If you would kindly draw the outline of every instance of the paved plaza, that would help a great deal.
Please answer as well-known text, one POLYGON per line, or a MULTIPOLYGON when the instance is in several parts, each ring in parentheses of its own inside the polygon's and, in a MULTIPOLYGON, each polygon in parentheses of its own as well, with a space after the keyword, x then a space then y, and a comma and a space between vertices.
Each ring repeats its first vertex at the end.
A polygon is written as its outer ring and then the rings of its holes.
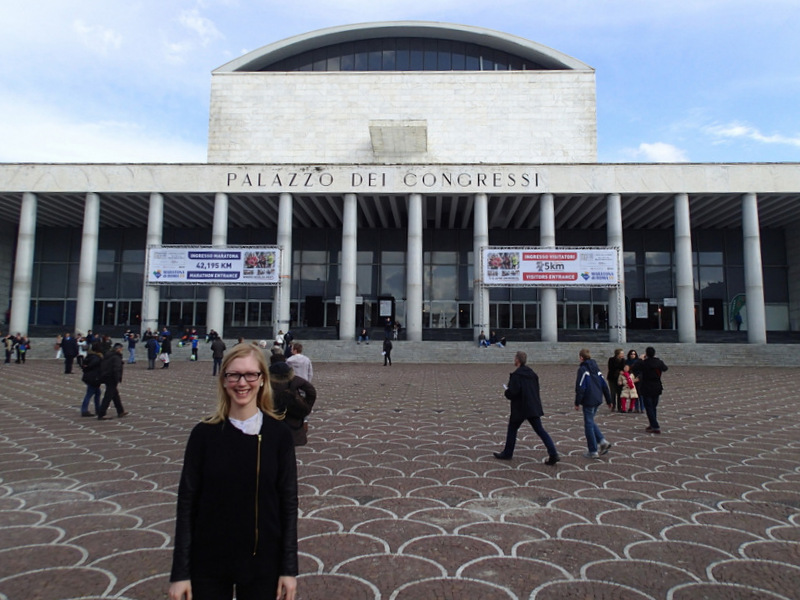
MULTIPOLYGON (((600 460, 585 460, 582 421, 573 409, 575 365, 531 364, 540 375, 546 415, 544 422, 564 459, 555 467, 545 466, 543 445, 525 424, 512 462, 492 458, 502 447, 509 408, 501 389, 514 365, 315 363, 314 381, 320 395, 310 420, 309 445, 298 450, 301 519, 299 599, 391 600, 738 599, 800 599, 800 409, 796 369, 672 367, 666 375, 660 414, 662 436, 647 435, 644 415, 601 412, 597 421, 614 448, 600 460)), ((184 446, 190 429, 215 404, 210 362, 174 361, 171 369, 148 371, 144 362, 126 366, 121 392, 129 417, 104 422, 78 416, 84 388, 79 375, 64 375, 60 360, 33 360, 24 365, 0 365, 0 597, 4 600, 166 599, 177 488, 184 446)))

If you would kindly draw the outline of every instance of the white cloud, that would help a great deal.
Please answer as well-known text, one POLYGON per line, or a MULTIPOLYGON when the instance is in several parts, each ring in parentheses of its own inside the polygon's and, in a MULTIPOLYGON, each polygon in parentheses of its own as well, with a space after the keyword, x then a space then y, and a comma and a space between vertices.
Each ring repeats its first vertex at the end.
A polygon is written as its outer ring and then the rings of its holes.
POLYGON ((216 39, 224 38, 223 34, 218 30, 213 21, 200 15, 197 9, 188 10, 182 11, 178 18, 179 23, 191 31, 197 34, 204 46, 216 39))
POLYGON ((123 36, 112 29, 96 25, 87 25, 82 19, 74 19, 72 27, 74 32, 78 34, 80 41, 88 48, 98 51, 103 54, 107 53, 111 50, 117 50, 122 46, 123 36))
POLYGON ((688 162, 688 158, 685 151, 671 144, 661 142, 651 143, 641 143, 637 149, 628 152, 635 160, 643 162, 674 163, 688 162))
POLYGON ((800 147, 800 136, 790 137, 779 134, 765 135, 757 128, 744 124, 734 122, 729 124, 709 126, 704 128, 704 132, 721 141, 725 140, 742 139, 754 141, 761 143, 768 144, 790 145, 791 146, 800 147))
POLYGON ((17 98, 0 98, 0 137, 4 142, 0 147, 0 162, 121 162, 125 163, 160 162, 170 163, 185 162, 206 162, 206 144, 189 142, 160 131, 149 130, 137 123, 118 121, 83 121, 62 113, 58 107, 25 103, 17 98))

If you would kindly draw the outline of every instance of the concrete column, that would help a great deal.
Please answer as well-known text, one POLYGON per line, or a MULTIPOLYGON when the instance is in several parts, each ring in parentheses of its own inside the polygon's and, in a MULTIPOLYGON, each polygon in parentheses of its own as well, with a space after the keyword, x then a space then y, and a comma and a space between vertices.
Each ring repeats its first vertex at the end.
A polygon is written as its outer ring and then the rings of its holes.
POLYGON ((625 293, 624 268, 623 261, 623 237, 621 199, 620 194, 612 193, 607 196, 607 245, 619 248, 617 267, 619 288, 609 290, 608 305, 609 341, 625 343, 626 339, 625 306, 624 307, 625 293))
POLYGON ((746 322, 748 337, 748 343, 759 344, 766 344, 766 321, 762 266, 760 243, 760 231, 757 198, 755 193, 748 193, 743 195, 742 210, 744 265, 746 304, 746 322))
MULTIPOLYGON (((541 341, 546 342, 558 342, 557 332, 558 328, 557 315, 557 288, 540 288, 540 307, 541 341)), ((552 248, 556 246, 555 227, 554 198, 552 194, 547 193, 540 196, 540 246, 544 248, 552 248)))
MULTIPOLYGON (((160 287, 153 285, 147 285, 147 278, 149 274, 145 273, 143 296, 141 335, 149 328, 154 333, 159 332, 158 321, 160 298, 160 287)), ((150 193, 147 232, 147 239, 148 253, 150 246, 161 246, 163 238, 163 209, 164 203, 163 196, 158 193, 150 193)))
POLYGON ((481 286, 483 267, 481 259, 481 248, 489 245, 488 202, 487 194, 479 193, 474 196, 473 267, 474 272, 473 289, 473 339, 476 343, 482 329, 485 333, 487 340, 490 334, 489 311, 489 289, 481 286))
POLYGON ((675 247, 675 267, 677 302, 678 339, 679 343, 696 343, 696 327, 695 312, 691 233, 689 199, 687 193, 676 194, 674 201, 675 247))
POLYGON ((423 276, 423 253, 422 234, 423 226, 422 195, 414 193, 409 196, 408 226, 407 277, 406 293, 407 297, 407 318, 406 333, 408 341, 422 341, 423 276))
POLYGON ((273 314, 277 317, 273 329, 273 335, 277 335, 279 330, 288 331, 290 323, 291 281, 292 271, 292 234, 293 212, 293 196, 288 193, 282 193, 279 198, 279 207, 277 241, 281 249, 280 274, 280 286, 275 290, 276 294, 274 303, 273 314))
MULTIPOLYGON (((225 289, 221 286, 210 286, 208 290, 207 315, 206 330, 214 329, 222 337, 224 333, 224 321, 225 289)), ((224 193, 217 193, 215 197, 214 214, 212 229, 212 247, 223 247, 227 246, 228 222, 228 196, 224 193)))
POLYGON ((339 340, 353 340, 356 333, 356 325, 355 321, 356 307, 355 301, 357 289, 357 194, 349 193, 344 196, 343 226, 342 237, 340 305, 339 310, 339 340))
POLYGON ((76 308, 75 330, 84 334, 93 327, 94 306, 95 298, 99 233, 100 199, 98 195, 94 193, 86 194, 80 258, 76 308))
POLYGON ((27 334, 30 317, 30 308, 35 242, 35 236, 37 213, 37 198, 33 193, 25 192, 23 196, 21 205, 17 241, 9 331, 14 334, 18 333, 27 334))

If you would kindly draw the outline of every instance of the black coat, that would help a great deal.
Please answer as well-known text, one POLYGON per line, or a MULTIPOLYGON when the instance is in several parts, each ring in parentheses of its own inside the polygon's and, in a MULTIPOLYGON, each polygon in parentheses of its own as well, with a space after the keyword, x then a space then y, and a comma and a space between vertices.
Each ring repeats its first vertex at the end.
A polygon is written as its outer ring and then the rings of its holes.
POLYGON ((123 362, 121 354, 114 350, 112 350, 104 355, 101 364, 101 381, 104 383, 119 383, 122 381, 123 367, 123 362))
POLYGON ((78 356, 79 352, 77 341, 73 336, 68 338, 63 338, 61 344, 61 349, 64 357, 69 358, 74 358, 78 356))
POLYGON ((260 435, 246 435, 226 420, 218 424, 199 423, 192 431, 187 444, 178 492, 177 515, 174 553, 170 581, 178 581, 200 576, 231 578, 239 582, 247 582, 256 575, 274 579, 275 586, 280 575, 294 576, 298 575, 297 534, 298 508, 296 459, 291 434, 282 423, 264 414, 260 435))
POLYGON ((81 366, 83 371, 82 381, 88 385, 96 387, 100 386, 102 382, 101 375, 101 369, 102 357, 98 354, 93 352, 89 352, 83 361, 81 366))
POLYGON ((511 419, 516 420, 543 416, 543 409, 540 397, 539 377, 528 365, 522 365, 510 374, 509 381, 504 394, 511 402, 511 419))
POLYGON ((274 408, 278 413, 285 412, 284 424, 291 430, 295 446, 302 446, 307 444, 307 433, 304 425, 306 417, 311 413, 316 400, 317 394, 315 387, 309 382, 303 378, 294 376, 292 371, 290 376, 284 376, 272 373, 270 375, 270 384, 273 395, 274 408))
POLYGON ((639 378, 639 391, 641 396, 646 397, 654 397, 659 396, 663 393, 663 388, 661 380, 661 374, 669 369, 667 366, 659 357, 649 357, 640 360, 634 368, 634 372, 639 378))

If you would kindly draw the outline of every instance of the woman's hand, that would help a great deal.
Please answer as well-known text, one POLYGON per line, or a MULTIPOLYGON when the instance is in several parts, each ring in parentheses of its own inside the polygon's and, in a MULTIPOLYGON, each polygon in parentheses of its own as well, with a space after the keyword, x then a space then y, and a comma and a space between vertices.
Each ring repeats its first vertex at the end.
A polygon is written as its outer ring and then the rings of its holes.
POLYGON ((169 590, 169 600, 192 600, 191 580, 183 580, 181 581, 176 581, 171 583, 169 590))
POLYGON ((278 583, 276 600, 295 600, 296 595, 297 583, 296 577, 290 576, 280 576, 278 583))

